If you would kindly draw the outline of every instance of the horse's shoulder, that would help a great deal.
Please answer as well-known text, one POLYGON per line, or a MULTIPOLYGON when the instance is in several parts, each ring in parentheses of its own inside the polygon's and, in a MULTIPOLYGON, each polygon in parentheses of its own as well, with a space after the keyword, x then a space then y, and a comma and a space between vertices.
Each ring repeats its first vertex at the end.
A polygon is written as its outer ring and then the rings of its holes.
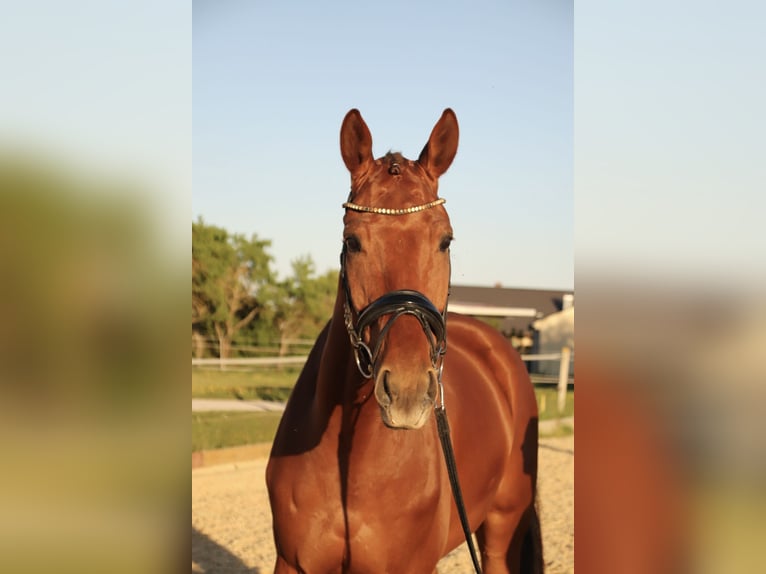
POLYGON ((478 349, 490 347, 495 351, 513 352, 513 348, 508 341, 497 329, 482 321, 470 316, 449 312, 447 321, 448 333, 448 344, 478 349))
POLYGON ((469 316, 450 313, 447 320, 448 330, 447 340, 448 344, 447 356, 450 357, 450 353, 469 357, 470 368, 476 368, 481 366, 485 369, 494 373, 495 382, 499 382, 500 373, 507 373, 503 380, 510 380, 513 387, 529 380, 526 368, 519 354, 499 330, 480 320, 469 316))
POLYGON ((314 447, 318 439, 314 430, 316 424, 311 415, 322 354, 326 344, 329 327, 329 322, 318 336, 294 385, 283 412, 273 443, 272 456, 291 455, 304 452, 314 447))

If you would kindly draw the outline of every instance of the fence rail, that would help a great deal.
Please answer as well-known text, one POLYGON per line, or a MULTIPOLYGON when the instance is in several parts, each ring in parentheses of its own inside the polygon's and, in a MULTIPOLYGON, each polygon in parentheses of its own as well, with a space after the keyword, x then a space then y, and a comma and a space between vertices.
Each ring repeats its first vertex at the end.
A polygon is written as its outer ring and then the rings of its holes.
MULTIPOLYGON (((288 364, 302 364, 308 359, 307 355, 299 356, 275 357, 225 358, 227 359, 214 358, 191 358, 192 366, 276 366, 288 364)), ((563 353, 547 353, 545 354, 524 354, 520 355, 523 361, 558 361, 562 359, 563 353)), ((569 354, 573 357, 573 353, 569 354)))
MULTIPOLYGON (((300 365, 304 364, 309 356, 272 357, 230 358, 225 359, 213 358, 192 358, 192 366, 210 366, 224 369, 228 366, 267 366, 300 365)), ((520 355, 523 361, 560 361, 559 378, 548 381, 542 380, 538 381, 544 383, 557 384, 557 406, 560 414, 564 411, 567 387, 570 376, 569 370, 571 360, 574 354, 570 348, 563 347, 561 353, 525 354, 520 355)))
POLYGON ((192 358, 192 366, 218 366, 222 367, 231 366, 277 366, 289 364, 302 364, 306 362, 308 356, 288 356, 286 357, 273 357, 229 358, 225 359, 215 358, 192 358))
POLYGON ((548 353, 546 354, 521 354, 520 356, 523 361, 539 361, 554 360, 559 361, 562 357, 562 353, 548 353))

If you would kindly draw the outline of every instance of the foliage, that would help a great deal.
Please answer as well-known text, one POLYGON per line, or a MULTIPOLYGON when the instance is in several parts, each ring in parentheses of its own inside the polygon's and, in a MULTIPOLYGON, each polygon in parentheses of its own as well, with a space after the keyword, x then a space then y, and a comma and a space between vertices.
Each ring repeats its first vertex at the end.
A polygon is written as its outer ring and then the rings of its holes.
POLYGON ((280 339, 280 355, 286 354, 287 342, 292 339, 308 338, 314 339, 331 316, 337 290, 338 271, 329 271, 320 277, 315 277, 315 266, 310 256, 305 256, 292 262, 292 276, 277 285, 277 295, 274 299, 274 323, 278 330, 280 339))
POLYGON ((201 357, 206 354, 207 342, 213 340, 218 342, 217 356, 227 358, 237 351, 235 347, 251 347, 245 356, 253 356, 254 346, 274 346, 274 352, 284 356, 295 341, 313 341, 331 316, 337 289, 338 273, 335 269, 317 277, 313 260, 307 255, 292 262, 292 276, 279 282, 271 268, 272 258, 267 251, 271 241, 259 239, 255 234, 249 240, 240 234, 231 234, 222 228, 206 224, 201 218, 192 224, 192 349, 195 355, 201 357))
POLYGON ((274 275, 270 267, 272 259, 265 249, 271 245, 269 240, 259 240, 255 234, 249 239, 240 234, 229 234, 225 229, 205 224, 201 218, 192 225, 192 328, 210 334, 214 333, 219 345, 219 357, 229 357, 233 337, 263 310, 263 304, 259 297, 259 293, 274 283, 274 275))

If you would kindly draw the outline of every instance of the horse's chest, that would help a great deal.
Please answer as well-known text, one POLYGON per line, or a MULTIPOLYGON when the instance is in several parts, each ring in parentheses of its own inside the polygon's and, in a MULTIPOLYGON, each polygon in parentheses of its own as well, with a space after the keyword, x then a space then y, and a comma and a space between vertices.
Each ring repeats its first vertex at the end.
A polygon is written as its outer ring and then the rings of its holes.
POLYGON ((346 469, 324 467, 321 473, 317 469, 303 468, 290 490, 283 493, 275 525, 283 550, 295 556, 303 569, 310 572, 332 572, 345 563, 348 572, 419 572, 441 556, 447 539, 451 499, 443 493, 444 486, 437 466, 408 469, 406 464, 400 468, 386 468, 351 458, 346 469))

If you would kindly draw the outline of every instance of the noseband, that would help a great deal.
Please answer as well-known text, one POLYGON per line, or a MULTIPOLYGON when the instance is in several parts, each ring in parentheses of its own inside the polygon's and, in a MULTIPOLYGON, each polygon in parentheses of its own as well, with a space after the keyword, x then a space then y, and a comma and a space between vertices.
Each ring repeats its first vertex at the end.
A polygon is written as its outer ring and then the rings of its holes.
MULTIPOLYGON (((435 305, 423 294, 415 290, 396 290, 386 293, 357 313, 354 307, 345 270, 346 246, 341 253, 341 267, 340 272, 345 295, 344 308, 344 318, 358 369, 366 380, 373 377, 377 360, 385 337, 396 320, 405 315, 411 315, 418 320, 429 344, 431 364, 436 371, 440 382, 443 359, 446 352, 446 302, 443 314, 439 312, 435 305), (371 349, 363 339, 364 331, 382 317, 387 315, 391 316, 381 329, 371 349), (357 317, 356 325, 354 321, 355 313, 357 317)), ((443 204, 445 200, 441 198, 425 204, 402 209, 392 209, 363 206, 348 202, 343 204, 344 208, 361 212, 388 215, 404 215, 417 212, 443 204)))
POLYGON ((345 260, 346 252, 345 247, 341 254, 341 277, 345 294, 344 309, 344 318, 358 369, 364 378, 368 379, 373 377, 377 360, 385 337, 396 320, 405 315, 411 315, 418 320, 429 344, 431 364, 440 377, 443 364, 443 358, 446 352, 446 304, 444 313, 440 313, 433 303, 423 294, 414 290, 398 290, 387 292, 356 314, 345 272, 345 260), (391 316, 381 329, 372 347, 363 341, 363 334, 366 328, 372 326, 377 320, 386 315, 391 316), (354 324, 354 314, 358 316, 354 324))

